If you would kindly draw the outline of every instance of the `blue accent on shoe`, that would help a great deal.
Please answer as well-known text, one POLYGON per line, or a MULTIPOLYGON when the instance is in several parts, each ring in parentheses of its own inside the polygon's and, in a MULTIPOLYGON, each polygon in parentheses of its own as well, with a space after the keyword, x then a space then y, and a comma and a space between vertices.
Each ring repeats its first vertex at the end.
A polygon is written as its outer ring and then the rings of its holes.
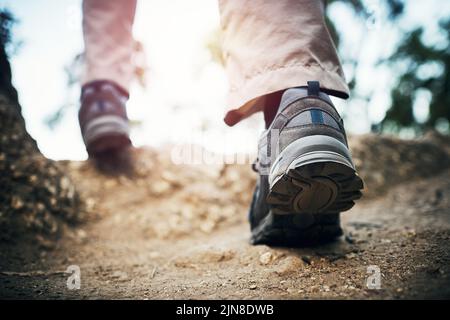
POLYGON ((324 119, 323 116, 322 111, 321 111, 317 109, 312 109, 311 111, 310 109, 311 119, 313 124, 322 124, 324 123, 324 119))

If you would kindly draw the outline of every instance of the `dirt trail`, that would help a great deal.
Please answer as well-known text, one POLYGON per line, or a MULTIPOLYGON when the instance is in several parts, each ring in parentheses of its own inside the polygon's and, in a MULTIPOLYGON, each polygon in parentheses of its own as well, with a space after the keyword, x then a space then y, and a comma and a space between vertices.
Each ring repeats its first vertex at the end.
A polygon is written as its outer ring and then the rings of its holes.
MULTIPOLYGON (((137 172, 133 178, 101 175, 89 162, 65 162, 61 164, 70 175, 87 202, 90 213, 83 224, 67 229, 64 237, 59 242, 40 241, 38 251, 22 246, 2 247, 0 271, 1 298, 135 298, 139 299, 170 298, 258 299, 265 298, 450 298, 450 170, 445 170, 436 175, 426 172, 417 178, 406 169, 406 174, 414 177, 392 180, 398 170, 388 177, 378 171, 366 178, 371 181, 366 198, 342 216, 345 236, 333 244, 305 249, 285 249, 248 245, 249 229, 246 217, 255 177, 249 166, 177 166, 171 163, 167 151, 136 150, 137 172), (81 289, 69 290, 66 285, 68 275, 63 272, 71 265, 79 265, 81 272, 81 289), (366 287, 368 265, 377 265, 381 271, 381 290, 371 290, 366 287), (377 186, 387 190, 380 194, 377 186)), ((387 167, 386 163, 380 163, 380 167, 387 167)))

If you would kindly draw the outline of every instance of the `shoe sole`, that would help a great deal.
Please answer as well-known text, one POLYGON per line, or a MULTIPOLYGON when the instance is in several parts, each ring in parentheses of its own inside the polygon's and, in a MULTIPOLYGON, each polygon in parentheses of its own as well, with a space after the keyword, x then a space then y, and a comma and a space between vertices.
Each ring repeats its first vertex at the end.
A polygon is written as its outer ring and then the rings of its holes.
POLYGON ((301 247, 321 244, 333 241, 343 234, 340 224, 340 212, 348 210, 354 205, 354 201, 361 197, 362 181, 355 171, 348 148, 337 140, 327 136, 311 136, 296 140, 282 151, 273 164, 269 176, 269 192, 266 200, 271 206, 271 212, 252 230, 251 243, 255 245, 263 244, 268 245, 294 247, 301 247))
POLYGON ((316 215, 308 214, 285 214, 281 215, 270 212, 259 224, 257 227, 252 230, 252 234, 250 242, 254 245, 266 245, 286 247, 302 247, 322 244, 333 241, 343 234, 340 224, 340 214, 336 213, 316 215))
POLYGON ((92 120, 86 124, 83 134, 83 139, 85 143, 87 150, 90 155, 100 154, 101 153, 123 149, 131 145, 131 141, 129 137, 129 126, 128 121, 120 117, 112 115, 106 115, 92 120))
POLYGON ((339 141, 331 137, 317 135, 299 139, 292 143, 280 153, 271 169, 269 180, 270 187, 267 201, 272 207, 273 214, 299 214, 306 213, 313 215, 332 212, 337 213, 348 210, 354 206, 354 201, 362 197, 363 182, 355 170, 347 147, 339 141))

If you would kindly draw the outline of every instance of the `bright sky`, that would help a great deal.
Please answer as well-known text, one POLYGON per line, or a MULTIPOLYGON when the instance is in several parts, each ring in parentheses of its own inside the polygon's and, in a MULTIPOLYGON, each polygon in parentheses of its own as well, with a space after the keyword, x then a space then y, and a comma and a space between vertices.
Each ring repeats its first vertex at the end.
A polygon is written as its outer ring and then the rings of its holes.
MULTIPOLYGON (((150 69, 149 86, 145 91, 135 84, 131 90, 132 98, 129 104, 129 117, 142 123, 139 127, 134 128, 132 134, 135 145, 159 145, 169 142, 198 142, 214 152, 255 152, 257 139, 263 127, 261 115, 257 115, 232 128, 227 127, 223 122, 227 82, 224 70, 212 60, 206 47, 207 39, 219 24, 219 15, 216 1, 206 0, 179 1, 149 0, 139 1, 134 29, 135 37, 144 44, 150 69), (207 134, 200 135, 203 129, 207 134)), ((45 123, 45 119, 67 101, 67 81, 64 69, 83 48, 81 29, 81 0, 40 0, 32 1, 0 0, 0 7, 9 7, 19 21, 14 30, 14 39, 24 42, 19 52, 12 57, 14 84, 18 90, 28 130, 37 141, 42 152, 48 157, 55 159, 85 159, 86 155, 79 131, 76 107, 70 108, 58 126, 51 131, 45 123)), ((392 71, 375 67, 374 62, 380 57, 390 53, 397 39, 398 35, 379 21, 360 29, 357 22, 345 5, 337 4, 332 7, 331 15, 340 30, 355 30, 350 34, 342 34, 346 54, 358 54, 360 61, 358 91, 371 94, 372 98, 368 106, 357 99, 349 103, 338 102, 338 109, 344 113, 348 131, 360 133, 369 131, 370 119, 380 120, 389 104, 388 94, 392 81, 392 71), (358 44, 363 37, 365 42, 363 48, 358 44)), ((450 1, 428 1, 410 0, 406 16, 401 23, 408 29, 420 20, 434 23, 443 12, 450 13, 450 1)), ((374 7, 374 16, 377 17, 377 1, 366 1, 374 7)), ((425 111, 423 105, 417 108, 419 115, 425 111)))

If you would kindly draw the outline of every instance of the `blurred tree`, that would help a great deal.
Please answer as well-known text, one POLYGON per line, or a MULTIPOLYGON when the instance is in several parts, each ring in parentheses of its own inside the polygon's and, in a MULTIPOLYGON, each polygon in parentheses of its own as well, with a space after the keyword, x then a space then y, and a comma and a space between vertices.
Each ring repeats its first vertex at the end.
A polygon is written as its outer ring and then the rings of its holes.
POLYGON ((391 92, 392 103, 381 124, 383 128, 390 125, 399 126, 412 127, 419 131, 428 128, 433 128, 439 125, 445 124, 441 129, 449 133, 448 125, 450 118, 450 19, 439 22, 440 30, 445 36, 447 43, 442 46, 433 46, 424 44, 423 39, 424 27, 417 28, 404 37, 397 50, 387 61, 388 64, 406 63, 405 71, 398 76, 398 85, 393 88, 391 92), (431 97, 429 104, 429 110, 428 119, 423 122, 418 122, 413 113, 413 108, 418 90, 425 90, 430 93, 431 97), (432 68, 433 65, 438 67, 436 72, 421 72, 421 67, 432 68))
MULTIPOLYGON (((374 23, 375 18, 373 9, 367 6, 366 1, 362 0, 324 0, 325 6, 325 20, 332 38, 338 50, 340 46, 340 38, 339 32, 333 21, 329 16, 329 10, 327 10, 331 4, 339 2, 343 3, 350 7, 357 18, 364 21, 368 24, 374 23)), ((386 11, 387 19, 394 21, 401 16, 404 10, 404 4, 403 0, 380 0, 380 4, 383 3, 386 7, 386 11)), ((352 92, 353 97, 357 96, 365 101, 369 97, 363 97, 358 95, 358 92, 355 92, 356 82, 356 77, 355 79, 356 72, 352 72, 351 76, 348 80, 349 87, 352 92)), ((342 60, 351 66, 353 70, 356 70, 359 62, 357 57, 340 56, 342 60)))
MULTIPOLYGON (((372 129, 386 131, 397 132, 404 128, 412 128, 417 134, 429 128, 438 128, 441 132, 450 133, 449 125, 450 119, 450 17, 439 22, 440 31, 445 37, 445 43, 438 45, 431 45, 425 44, 423 34, 428 26, 423 25, 412 30, 404 31, 396 49, 390 57, 379 62, 389 66, 394 70, 397 83, 390 91, 391 104, 382 121, 374 125, 372 129), (414 116, 414 106, 417 101, 417 96, 420 91, 428 92, 430 97, 428 117, 424 122, 414 116), (437 65, 438 72, 422 72, 424 67, 430 69, 437 65)), ((386 7, 385 19, 394 25, 404 12, 407 2, 403 0, 382 0, 378 1, 386 7)), ((326 3, 342 2, 349 6, 354 12, 356 17, 368 21, 372 19, 370 10, 367 5, 367 1, 361 0, 330 0, 326 3)), ((332 36, 338 48, 340 43, 338 34, 332 20, 327 17, 327 22, 332 36)), ((356 72, 352 72, 349 82, 352 95, 367 100, 371 97, 359 97, 359 93, 354 91, 357 80, 355 76, 356 72)), ((358 66, 357 58, 343 56, 343 60, 353 66, 354 71, 358 66)))
POLYGON ((8 52, 12 45, 11 36, 11 28, 15 22, 15 20, 10 12, 3 8, 0 12, 0 92, 14 100, 17 101, 17 94, 15 90, 11 84, 11 76, 12 78, 11 70, 8 59, 8 52))

